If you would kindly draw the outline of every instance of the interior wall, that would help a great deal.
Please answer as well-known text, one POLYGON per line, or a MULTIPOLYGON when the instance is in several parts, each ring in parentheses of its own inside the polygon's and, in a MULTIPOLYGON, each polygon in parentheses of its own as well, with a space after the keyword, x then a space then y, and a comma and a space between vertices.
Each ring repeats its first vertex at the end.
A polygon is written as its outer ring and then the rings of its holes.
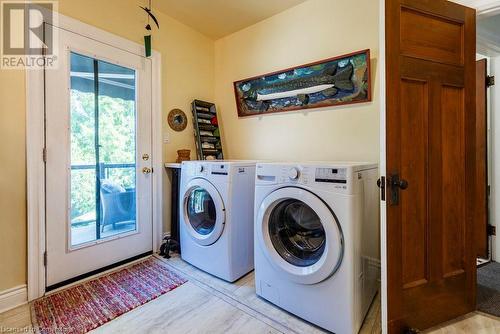
POLYGON ((25 93, 24 89, 25 83, 24 71, 10 70, 0 70, 0 156, 2 157, 0 167, 0 215, 0 291, 21 285, 26 283, 26 256, 27 252, 26 235, 26 193, 25 122, 26 118, 25 111, 25 93))
MULTIPOLYGON (((490 112, 491 128, 490 183, 491 189, 489 202, 490 204, 490 224, 495 225, 497 229, 497 236, 492 236, 492 260, 499 262, 500 260, 500 236, 499 225, 496 223, 500 217, 500 174, 499 172, 500 160, 500 85, 496 84, 490 88, 490 100, 491 114, 490 112)), ((500 78, 500 56, 495 57, 490 57, 490 67, 491 75, 493 75, 497 78, 500 78)))
POLYGON ((261 159, 294 161, 313 160, 332 160, 379 161, 379 83, 378 72, 379 40, 378 1, 355 0, 349 1, 310 0, 215 42, 215 97, 218 108, 226 157, 233 159, 261 159), (242 118, 238 118, 233 88, 234 81, 368 48, 371 49, 373 102, 348 106, 333 107, 242 118))
MULTIPOLYGON (((353 0, 349 1, 311 0, 215 42, 181 23, 160 12, 156 13, 162 29, 153 33, 153 47, 162 53, 162 68, 163 130, 169 143, 164 144, 163 161, 174 162, 177 148, 190 148, 194 159, 195 153, 189 103, 195 98, 215 101, 218 107, 226 157, 234 159, 307 160, 338 160, 379 161, 379 125, 378 30, 378 1, 353 0), (238 119, 237 115, 232 83, 236 80, 367 48, 371 48, 372 88, 373 102, 349 106, 335 107, 238 119), (181 108, 188 116, 188 128, 180 133, 169 130, 165 120, 171 108, 181 108)), ((0 208, 3 213, 0 226, 0 291, 26 283, 26 230, 25 75, 24 71, 0 70, 0 129, 2 134, 0 152, 10 163, 0 165, 0 208)), ((59 0, 59 11, 65 15, 142 44, 146 17, 137 6, 145 4, 139 0, 59 0)), ((165 178, 165 230, 169 230, 169 179, 165 178)))
MULTIPOLYGON (((194 144, 190 111, 190 103, 194 98, 210 100, 214 100, 214 44, 212 40, 181 23, 157 11, 156 15, 160 22, 161 30, 153 32, 153 48, 162 53, 162 100, 163 128, 170 141, 164 145, 163 161, 175 161, 176 149, 185 148, 191 149, 194 158, 194 144), (166 116, 172 108, 181 108, 188 116, 189 123, 187 129, 179 133, 170 131, 166 122, 166 116)), ((0 143, 0 154, 8 163, 0 164, 0 209, 2 213, 0 220, 0 291, 26 283, 26 186, 25 119, 26 115, 25 102, 25 72, 20 70, 0 70, 0 128, 2 139, 0 143)), ((59 11, 63 14, 133 41, 142 44, 146 17, 144 13, 138 6, 144 5, 144 1, 130 0, 59 0, 59 11)), ((168 189, 168 178, 166 178, 164 192, 168 189)), ((165 218, 169 215, 167 204, 165 218)))

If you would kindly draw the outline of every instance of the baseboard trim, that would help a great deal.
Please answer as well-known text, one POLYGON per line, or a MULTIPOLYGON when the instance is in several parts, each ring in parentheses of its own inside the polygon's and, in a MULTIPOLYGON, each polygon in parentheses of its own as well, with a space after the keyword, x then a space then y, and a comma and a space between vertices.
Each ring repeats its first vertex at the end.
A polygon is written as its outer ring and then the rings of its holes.
POLYGON ((8 289, 0 292, 0 314, 9 310, 27 303, 27 285, 26 284, 8 289))

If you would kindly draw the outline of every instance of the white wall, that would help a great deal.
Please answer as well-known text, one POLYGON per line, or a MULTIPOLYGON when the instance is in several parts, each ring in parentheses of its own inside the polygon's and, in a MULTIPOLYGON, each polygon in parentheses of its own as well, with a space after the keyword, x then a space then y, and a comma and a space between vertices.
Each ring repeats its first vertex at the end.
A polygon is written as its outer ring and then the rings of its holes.
POLYGON ((491 58, 490 67, 491 74, 497 78, 497 84, 490 89, 490 107, 491 112, 490 116, 491 122, 491 128, 490 173, 491 180, 490 183, 491 187, 490 202, 490 224, 497 226, 497 236, 492 238, 492 257, 494 261, 500 262, 500 245, 499 224, 496 223, 500 218, 500 135, 500 81, 500 55, 494 58, 491 58))

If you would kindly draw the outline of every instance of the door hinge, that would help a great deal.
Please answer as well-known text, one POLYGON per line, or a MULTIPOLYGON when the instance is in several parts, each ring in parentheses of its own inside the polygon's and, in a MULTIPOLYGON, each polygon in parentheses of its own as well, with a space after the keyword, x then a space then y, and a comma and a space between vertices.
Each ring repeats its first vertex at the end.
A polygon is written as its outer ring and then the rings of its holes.
POLYGON ((43 148, 42 153, 42 158, 44 163, 48 162, 47 161, 47 149, 45 148, 43 148))
POLYGON ((487 196, 490 197, 491 195, 491 187, 489 184, 487 187, 487 196))
POLYGON ((487 235, 490 236, 496 236, 496 226, 495 226, 488 224, 487 227, 487 235))
POLYGON ((491 87, 491 86, 495 85, 495 76, 487 76, 486 79, 486 85, 487 87, 491 87))
POLYGON ((45 251, 43 255, 43 262, 45 267, 46 267, 48 262, 47 257, 47 252, 45 251))
POLYGON ((386 193, 386 180, 384 176, 381 176, 377 181, 377 185, 380 189, 380 197, 381 201, 385 201, 386 193))

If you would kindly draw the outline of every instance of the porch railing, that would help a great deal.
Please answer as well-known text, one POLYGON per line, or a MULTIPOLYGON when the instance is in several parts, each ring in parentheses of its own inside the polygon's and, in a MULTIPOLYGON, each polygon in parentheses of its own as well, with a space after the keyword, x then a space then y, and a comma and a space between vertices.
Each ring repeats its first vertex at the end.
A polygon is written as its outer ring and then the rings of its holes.
MULTIPOLYGON (((111 170, 116 169, 136 169, 136 163, 98 163, 98 171, 99 179, 105 179, 109 178, 111 170)), ((79 165, 71 165, 71 170, 95 170, 97 165, 91 164, 81 164, 79 165)), ((96 221, 94 218, 89 220, 81 221, 71 225, 78 225, 90 223, 96 221)))
MULTIPOLYGON (((114 163, 99 163, 98 167, 99 173, 99 177, 100 179, 104 179, 109 177, 109 171, 112 169, 125 169, 134 168, 135 170, 135 163, 120 163, 122 164, 114 163)), ((71 166, 71 170, 95 170, 96 166, 92 164, 93 165, 73 165, 71 166)))

